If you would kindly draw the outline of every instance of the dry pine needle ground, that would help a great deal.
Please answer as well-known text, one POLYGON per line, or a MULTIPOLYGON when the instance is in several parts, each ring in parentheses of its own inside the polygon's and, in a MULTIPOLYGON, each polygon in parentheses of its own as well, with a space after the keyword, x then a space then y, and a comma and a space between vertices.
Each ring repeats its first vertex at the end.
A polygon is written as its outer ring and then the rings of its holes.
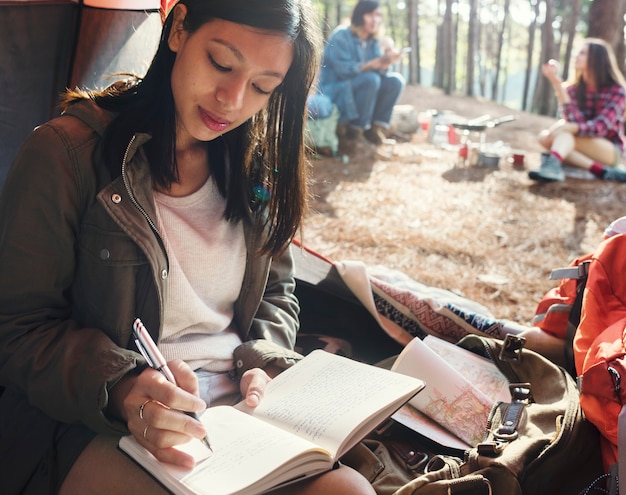
POLYGON ((497 167, 457 166, 457 151, 433 146, 417 134, 408 142, 382 146, 376 155, 354 155, 347 164, 336 158, 313 158, 313 199, 310 212, 304 221, 303 240, 306 245, 333 260, 359 260, 368 265, 382 265, 399 270, 422 283, 450 290, 484 305, 497 317, 529 325, 541 296, 557 283, 548 279, 551 269, 567 265, 573 259, 594 249, 601 240, 604 228, 615 218, 625 215, 626 184, 592 180, 569 178, 563 183, 537 184, 527 178, 527 169, 537 167, 540 149, 535 141, 536 134, 555 119, 514 111, 494 103, 466 97, 446 96, 436 89, 409 86, 398 103, 411 104, 418 112, 430 109, 453 111, 468 119, 488 114, 495 118, 514 113, 516 120, 485 131, 488 142, 502 141, 514 148, 526 150, 526 170, 516 169, 504 158, 497 167))

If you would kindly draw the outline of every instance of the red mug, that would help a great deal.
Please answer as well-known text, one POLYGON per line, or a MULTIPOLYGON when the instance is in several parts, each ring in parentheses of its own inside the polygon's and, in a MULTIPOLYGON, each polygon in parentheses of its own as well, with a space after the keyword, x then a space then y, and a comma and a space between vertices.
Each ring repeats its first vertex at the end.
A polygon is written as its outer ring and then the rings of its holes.
POLYGON ((517 153, 517 152, 512 154, 512 162, 513 166, 518 167, 524 167, 525 155, 524 153, 517 153))

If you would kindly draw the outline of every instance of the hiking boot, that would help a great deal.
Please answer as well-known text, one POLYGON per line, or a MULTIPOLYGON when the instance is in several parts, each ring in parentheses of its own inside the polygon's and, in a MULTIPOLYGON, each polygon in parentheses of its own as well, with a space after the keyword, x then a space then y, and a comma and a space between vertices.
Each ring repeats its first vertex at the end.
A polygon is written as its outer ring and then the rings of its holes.
POLYGON ((351 140, 363 140, 364 136, 364 132, 362 128, 352 126, 348 125, 346 128, 345 137, 346 139, 351 140))
POLYGON ((620 168, 612 167, 604 167, 604 172, 601 177, 606 180, 610 180, 620 182, 626 182, 626 170, 620 168))
POLYGON ((346 136, 348 132, 349 126, 348 122, 341 122, 337 124, 336 129, 336 133, 337 137, 342 138, 346 137, 346 136))
POLYGON ((381 127, 377 125, 374 125, 363 133, 364 136, 368 141, 377 146, 382 145, 387 139, 381 127))
POLYGON ((539 170, 529 171, 528 175, 530 179, 547 182, 556 181, 564 181, 565 175, 560 162, 555 156, 544 151, 541 156, 541 165, 539 170))

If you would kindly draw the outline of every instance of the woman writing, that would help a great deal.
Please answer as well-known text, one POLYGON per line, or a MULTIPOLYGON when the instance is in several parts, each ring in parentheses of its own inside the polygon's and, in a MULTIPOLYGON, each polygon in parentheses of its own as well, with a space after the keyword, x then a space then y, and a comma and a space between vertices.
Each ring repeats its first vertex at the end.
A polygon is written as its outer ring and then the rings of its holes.
POLYGON ((528 172, 531 179, 543 181, 563 181, 565 177, 562 166, 564 164, 588 170, 596 176, 607 179, 613 179, 621 171, 614 169, 620 162, 624 148, 625 81, 617 67, 612 49, 603 40, 590 38, 585 41, 575 60, 576 77, 572 85, 564 86, 560 76, 558 64, 553 60, 542 66, 542 71, 554 88, 557 100, 561 108, 563 118, 549 129, 542 132, 539 137, 539 142, 547 151, 542 154, 540 169, 528 172))
MULTIPOLYGON (((0 200, 0 369, 0 474, 4 493, 152 493, 162 493, 162 488, 116 448, 120 435, 131 434, 161 461, 189 467, 194 460, 172 447, 206 434, 201 423, 179 411, 201 412, 207 405, 234 402, 241 394, 250 406, 258 405, 270 377, 300 357, 292 351, 298 324, 290 243, 303 215, 306 193, 306 170, 303 137, 306 98, 318 67, 320 37, 307 0, 180 0, 167 16, 157 53, 144 77, 132 77, 101 92, 71 92, 65 96, 63 115, 37 128, 23 146, 7 178, 0 200), (132 344, 131 329, 135 317, 141 317, 169 363, 178 387, 148 367, 132 344)), ((290 487, 289 493, 374 493, 358 473, 345 466, 290 487)))

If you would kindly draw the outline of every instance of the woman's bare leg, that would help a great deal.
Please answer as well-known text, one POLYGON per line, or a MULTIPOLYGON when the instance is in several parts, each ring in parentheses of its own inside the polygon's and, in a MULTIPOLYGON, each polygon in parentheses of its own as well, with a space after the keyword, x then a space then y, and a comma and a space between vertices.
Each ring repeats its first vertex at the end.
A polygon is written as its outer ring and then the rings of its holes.
POLYGON ((603 165, 610 166, 614 166, 616 159, 616 152, 614 144, 605 138, 585 137, 575 136, 567 132, 558 133, 554 135, 550 135, 547 133, 540 134, 539 139, 540 144, 549 150, 558 153, 562 158, 564 163, 576 167, 589 170, 593 163, 597 162, 603 165))
POLYGON ((614 166, 617 158, 615 145, 607 139, 603 138, 585 137, 576 137, 575 142, 575 151, 583 155, 593 162, 597 162, 607 166, 614 166))

